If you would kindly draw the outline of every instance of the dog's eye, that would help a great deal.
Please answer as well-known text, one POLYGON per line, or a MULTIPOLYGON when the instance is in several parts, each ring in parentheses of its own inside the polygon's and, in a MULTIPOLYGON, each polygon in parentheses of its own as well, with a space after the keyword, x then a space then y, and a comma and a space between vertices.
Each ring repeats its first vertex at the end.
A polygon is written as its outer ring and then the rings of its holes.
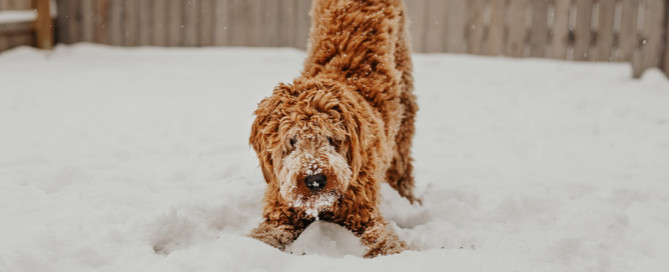
POLYGON ((331 146, 335 146, 335 142, 334 141, 331 137, 327 137, 327 139, 329 143, 331 146))
POLYGON ((294 137, 290 139, 289 142, 292 148, 293 147, 294 149, 296 142, 297 144, 297 139, 294 137))

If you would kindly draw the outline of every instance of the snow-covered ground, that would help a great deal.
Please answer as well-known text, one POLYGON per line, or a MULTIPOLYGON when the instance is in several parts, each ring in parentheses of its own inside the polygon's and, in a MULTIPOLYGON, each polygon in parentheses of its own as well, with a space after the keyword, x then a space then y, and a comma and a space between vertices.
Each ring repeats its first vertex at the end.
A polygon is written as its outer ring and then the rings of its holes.
POLYGON ((254 154, 247 144, 253 108, 280 81, 290 81, 300 70, 304 52, 288 49, 125 49, 90 45, 61 46, 49 55, 27 47, 0 54, 0 271, 538 271, 669 271, 669 81, 657 70, 648 71, 642 80, 631 80, 628 64, 581 63, 449 55, 415 55, 416 92, 420 105, 414 151, 418 194, 424 198, 423 206, 412 206, 385 185, 382 211, 412 250, 401 254, 370 259, 359 258, 363 251, 355 236, 330 223, 315 223, 284 253, 244 235, 260 221, 264 183, 254 154))

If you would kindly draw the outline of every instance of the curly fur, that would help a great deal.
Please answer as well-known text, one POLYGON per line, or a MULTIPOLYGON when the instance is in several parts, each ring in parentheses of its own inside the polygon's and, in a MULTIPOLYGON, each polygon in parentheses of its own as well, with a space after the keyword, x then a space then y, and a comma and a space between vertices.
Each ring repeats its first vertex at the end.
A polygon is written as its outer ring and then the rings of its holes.
POLYGON ((412 66, 406 28, 405 10, 401 0, 314 0, 311 13, 312 21, 308 54, 303 72, 290 84, 279 84, 270 96, 260 102, 255 112, 256 118, 252 126, 250 142, 258 156, 267 187, 264 198, 263 222, 248 235, 283 250, 314 220, 325 220, 342 225, 357 235, 368 249, 366 257, 398 253, 408 247, 388 227, 377 207, 379 185, 384 179, 403 196, 413 202, 418 200, 413 196, 412 160, 410 155, 411 143, 414 132, 414 117, 417 110, 413 89, 412 66), (323 174, 327 179, 327 184, 321 191, 311 192, 303 182, 305 176, 323 174))

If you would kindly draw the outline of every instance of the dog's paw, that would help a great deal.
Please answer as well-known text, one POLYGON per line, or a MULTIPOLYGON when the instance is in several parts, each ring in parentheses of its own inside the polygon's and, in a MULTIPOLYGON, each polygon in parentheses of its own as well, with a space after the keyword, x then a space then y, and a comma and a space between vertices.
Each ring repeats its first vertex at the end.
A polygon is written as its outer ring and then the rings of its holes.
POLYGON ((300 232, 293 227, 285 225, 274 225, 266 223, 261 223, 258 227, 252 230, 248 235, 249 237, 254 238, 263 242, 269 245, 277 248, 283 250, 296 239, 300 232))
POLYGON ((408 249, 407 245, 402 241, 398 239, 385 239, 370 246, 368 252, 363 256, 366 258, 372 258, 381 255, 389 255, 401 253, 403 251, 408 249))

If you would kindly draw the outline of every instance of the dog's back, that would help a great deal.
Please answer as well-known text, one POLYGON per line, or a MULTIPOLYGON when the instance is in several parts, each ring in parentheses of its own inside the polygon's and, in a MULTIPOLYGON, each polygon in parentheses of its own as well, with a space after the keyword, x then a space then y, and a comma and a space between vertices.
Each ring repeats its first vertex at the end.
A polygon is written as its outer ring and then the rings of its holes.
POLYGON ((315 77, 319 75, 326 75, 354 86, 375 106, 379 106, 399 96, 402 90, 397 86, 405 84, 404 89, 411 90, 411 81, 403 81, 401 76, 412 71, 404 30, 405 21, 402 1, 398 0, 314 0, 312 11, 312 25, 309 43, 309 56, 306 61, 303 73, 305 77, 315 77))

